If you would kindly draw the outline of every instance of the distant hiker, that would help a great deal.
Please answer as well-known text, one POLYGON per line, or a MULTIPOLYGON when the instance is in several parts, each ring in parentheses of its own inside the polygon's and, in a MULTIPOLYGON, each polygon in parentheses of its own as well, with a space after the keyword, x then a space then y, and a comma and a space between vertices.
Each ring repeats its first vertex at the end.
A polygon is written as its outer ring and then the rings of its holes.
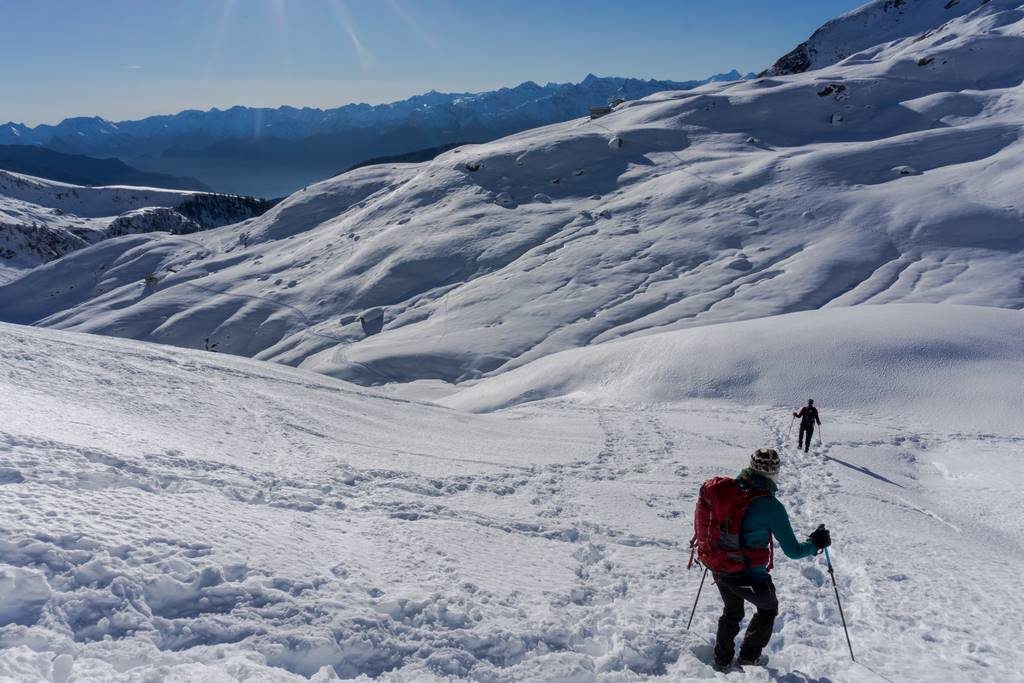
POLYGON ((792 416, 801 418, 799 434, 798 448, 803 448, 806 453, 809 449, 814 431, 815 424, 821 425, 818 412, 814 405, 814 399, 808 399, 807 405, 801 408, 798 412, 794 412, 792 416))
POLYGON ((778 611, 776 592, 769 572, 773 566, 772 538, 776 538, 787 557, 797 559, 812 556, 831 544, 830 533, 823 525, 810 535, 808 541, 800 543, 795 537, 785 507, 775 496, 777 489, 776 481, 781 465, 778 453, 772 449, 762 448, 752 453, 749 465, 736 479, 717 477, 707 481, 701 487, 695 514, 695 534, 691 542, 699 561, 711 572, 724 603, 724 610, 718 622, 713 664, 719 669, 726 669, 732 665, 735 649, 734 641, 744 615, 744 602, 750 602, 756 609, 744 636, 736 663, 740 665, 765 664, 762 651, 769 641, 778 611))

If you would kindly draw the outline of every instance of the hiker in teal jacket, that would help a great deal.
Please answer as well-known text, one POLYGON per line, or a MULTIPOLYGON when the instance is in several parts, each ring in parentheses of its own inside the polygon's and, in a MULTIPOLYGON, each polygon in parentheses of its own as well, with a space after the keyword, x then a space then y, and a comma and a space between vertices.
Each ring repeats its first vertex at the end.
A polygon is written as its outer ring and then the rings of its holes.
MULTIPOLYGON (((752 603, 757 611, 751 619, 742 643, 737 663, 741 665, 763 664, 762 651, 769 641, 778 611, 778 603, 768 564, 758 564, 744 571, 733 573, 714 573, 714 578, 724 602, 724 610, 718 624, 715 652, 715 667, 725 668, 731 665, 735 651, 734 641, 744 615, 744 601, 752 603)), ((770 548, 771 537, 777 539, 787 558, 798 559, 815 555, 831 543, 829 531, 823 527, 812 533, 806 542, 798 541, 793 531, 785 507, 775 496, 777 489, 776 480, 781 464, 777 451, 770 449, 760 449, 751 456, 750 466, 742 471, 736 480, 743 489, 763 489, 768 494, 756 498, 750 502, 740 528, 740 548, 770 548)))

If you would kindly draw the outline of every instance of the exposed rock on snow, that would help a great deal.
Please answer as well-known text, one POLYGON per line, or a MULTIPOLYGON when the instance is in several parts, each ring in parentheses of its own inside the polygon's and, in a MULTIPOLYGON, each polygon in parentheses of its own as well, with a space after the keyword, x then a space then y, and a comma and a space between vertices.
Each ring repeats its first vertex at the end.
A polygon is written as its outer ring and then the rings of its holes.
POLYGON ((106 234, 110 237, 132 234, 161 231, 173 234, 188 234, 202 230, 202 226, 186 217, 175 209, 164 207, 151 207, 127 212, 114 218, 107 227, 106 234))
POLYGON ((494 197, 494 202, 500 206, 507 208, 514 208, 517 204, 509 192, 501 192, 494 197))
POLYGON ((363 312, 358 318, 364 333, 367 336, 380 333, 384 325, 385 313, 383 308, 375 308, 363 312))
POLYGON ((735 270, 744 271, 748 271, 752 269, 753 265, 745 254, 738 254, 735 258, 728 263, 727 267, 735 270))
POLYGON ((920 175, 920 172, 910 166, 904 165, 893 167, 893 171, 897 173, 901 176, 920 175))

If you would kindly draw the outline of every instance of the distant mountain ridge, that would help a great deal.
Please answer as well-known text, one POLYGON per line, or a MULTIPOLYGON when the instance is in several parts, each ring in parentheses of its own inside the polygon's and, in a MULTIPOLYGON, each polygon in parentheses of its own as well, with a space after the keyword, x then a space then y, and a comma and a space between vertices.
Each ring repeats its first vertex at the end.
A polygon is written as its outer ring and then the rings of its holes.
POLYGON ((735 70, 705 79, 683 81, 587 76, 579 83, 548 83, 543 86, 529 80, 514 87, 482 92, 441 93, 434 90, 399 101, 380 105, 353 103, 330 109, 284 106, 273 108, 235 106, 228 109, 185 110, 176 114, 151 116, 142 119, 113 122, 97 116, 67 118, 55 125, 42 124, 34 127, 12 122, 0 124, 0 144, 59 145, 81 149, 110 149, 129 139, 161 139, 185 135, 218 139, 244 139, 254 137, 273 137, 290 139, 341 132, 348 128, 363 128, 384 125, 402 125, 412 121, 462 116, 479 119, 502 117, 511 112, 524 117, 545 118, 560 110, 583 116, 587 106, 605 103, 616 95, 631 100, 657 91, 689 89, 710 82, 738 80, 744 77, 735 70))
POLYGON ((62 153, 41 146, 25 145, 0 145, 0 169, 61 182, 85 186, 99 186, 122 185, 187 190, 209 191, 208 187, 196 179, 144 171, 134 168, 115 158, 100 158, 62 153))
POLYGON ((385 105, 350 104, 330 109, 285 106, 276 108, 236 107, 153 116, 139 120, 114 122, 98 117, 71 117, 55 125, 28 126, 12 122, 0 124, 0 144, 44 146, 65 153, 118 157, 143 170, 195 177, 218 191, 278 197, 370 158, 393 156, 468 140, 488 141, 517 132, 586 115, 589 106, 605 104, 616 98, 635 100, 660 91, 686 90, 711 82, 741 80, 744 76, 735 70, 705 79, 684 81, 588 76, 578 83, 536 83, 529 80, 514 87, 478 93, 443 93, 432 91, 385 105))

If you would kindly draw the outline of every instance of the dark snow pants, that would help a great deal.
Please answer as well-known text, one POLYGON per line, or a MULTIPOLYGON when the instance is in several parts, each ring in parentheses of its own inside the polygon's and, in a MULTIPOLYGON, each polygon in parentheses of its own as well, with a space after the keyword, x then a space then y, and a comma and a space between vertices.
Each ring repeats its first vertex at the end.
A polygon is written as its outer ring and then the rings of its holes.
POLYGON ((799 432, 799 443, 798 448, 803 448, 807 452, 811 444, 811 440, 814 432, 814 423, 804 426, 806 425, 801 424, 799 432))
POLYGON ((716 575, 715 581, 724 602, 724 611, 718 622, 715 650, 715 661, 720 664, 726 664, 732 661, 735 651, 734 641, 740 629, 740 623, 745 615, 744 602, 749 602, 756 608, 756 612, 751 619, 740 648, 740 658, 748 660, 756 660, 770 639, 774 622, 778 612, 778 603, 774 586, 770 576, 759 577, 716 575))

